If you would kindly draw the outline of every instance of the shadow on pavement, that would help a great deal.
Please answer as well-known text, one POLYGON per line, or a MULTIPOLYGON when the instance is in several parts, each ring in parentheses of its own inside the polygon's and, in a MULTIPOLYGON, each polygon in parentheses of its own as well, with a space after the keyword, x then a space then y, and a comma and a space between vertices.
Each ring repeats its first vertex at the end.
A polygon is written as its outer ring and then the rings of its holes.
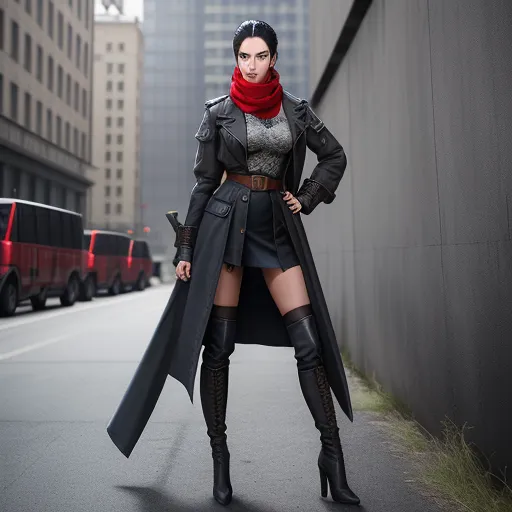
MULTIPOLYGON (((248 502, 242 500, 235 495, 232 502, 228 507, 222 506, 216 502, 212 496, 210 503, 201 505, 187 504, 154 487, 126 486, 114 486, 120 490, 126 492, 136 497, 139 501, 139 512, 208 512, 219 510, 234 512, 271 512, 277 509, 272 509, 267 506, 256 505, 252 505, 248 502)), ((327 511, 338 512, 370 512, 363 506, 356 506, 342 505, 329 500, 319 500, 318 510, 322 509, 327 511)))
POLYGON ((271 512, 269 508, 262 508, 258 506, 254 506, 234 496, 232 502, 228 507, 222 506, 216 502, 212 496, 211 503, 202 505, 186 504, 164 492, 152 487, 126 486, 116 486, 116 488, 134 495, 139 500, 140 512, 209 512, 215 510, 228 510, 231 512, 271 512))

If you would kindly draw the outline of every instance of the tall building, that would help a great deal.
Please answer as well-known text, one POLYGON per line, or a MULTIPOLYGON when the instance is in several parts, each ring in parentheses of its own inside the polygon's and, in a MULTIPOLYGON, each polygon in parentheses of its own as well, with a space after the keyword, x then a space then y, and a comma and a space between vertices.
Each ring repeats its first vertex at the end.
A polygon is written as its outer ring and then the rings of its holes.
POLYGON ((91 107, 91 71, 93 8, 93 0, 11 0, 1 3, 0 14, 0 196, 32 200, 85 213, 87 190, 91 183, 86 176, 90 161, 91 107))
POLYGON ((154 255, 159 256, 171 254, 174 235, 164 213, 176 209, 183 220, 195 180, 192 171, 197 145, 194 136, 204 113, 204 0, 145 0, 143 29, 145 45, 142 109, 142 167, 143 223, 151 229, 148 238, 154 255))
POLYGON ((198 143, 194 137, 203 115, 205 100, 228 93, 235 62, 232 47, 233 34, 238 25, 246 19, 261 19, 272 25, 279 37, 279 56, 276 68, 280 73, 283 86, 296 96, 307 97, 309 60, 308 0, 257 0, 151 0, 145 0, 143 29, 145 41, 142 129, 142 187, 144 224, 151 228, 149 239, 155 255, 172 254, 174 235, 164 215, 167 210, 178 210, 180 220, 184 219, 195 180, 192 171, 198 143))
POLYGON ((132 230, 136 234, 140 234, 142 230, 140 215, 140 103, 143 57, 143 40, 139 21, 119 15, 96 15, 94 33, 95 47, 94 58, 93 139, 93 162, 95 169, 89 173, 94 185, 91 190, 91 204, 89 216, 89 226, 96 228, 105 228, 120 231, 132 230))
POLYGON ((232 40, 235 29, 244 21, 250 19, 262 20, 270 24, 278 35, 278 60, 276 64, 284 88, 296 96, 306 98, 308 91, 309 63, 309 0, 260 0, 256 3, 252 0, 205 0, 205 49, 204 53, 205 65, 205 86, 206 98, 214 98, 228 93, 232 74, 236 63, 232 47, 232 40))

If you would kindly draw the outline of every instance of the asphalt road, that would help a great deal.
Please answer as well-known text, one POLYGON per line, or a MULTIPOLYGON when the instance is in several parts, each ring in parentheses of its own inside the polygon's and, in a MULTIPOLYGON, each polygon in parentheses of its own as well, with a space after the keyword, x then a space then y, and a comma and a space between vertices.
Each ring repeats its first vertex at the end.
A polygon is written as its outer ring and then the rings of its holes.
MULTIPOLYGON (((22 307, 15 317, 0 320, 0 511, 5 512, 137 512, 199 512, 223 510, 212 498, 212 462, 197 390, 195 405, 191 404, 183 386, 168 377, 163 393, 147 428, 129 460, 119 453, 106 434, 106 425, 119 402, 163 310, 172 287, 166 285, 113 298, 107 297, 69 308, 54 307, 36 314, 22 307)), ((319 437, 300 392, 292 349, 239 346, 232 358, 228 412, 228 434, 231 453, 234 499, 228 510, 249 512, 358 510, 376 512, 427 512, 440 510, 412 484, 407 462, 393 455, 388 448, 388 441, 370 413, 356 413, 353 425, 338 411, 350 482, 363 501, 360 508, 342 506, 320 498, 320 485, 316 464, 319 448, 319 437)))

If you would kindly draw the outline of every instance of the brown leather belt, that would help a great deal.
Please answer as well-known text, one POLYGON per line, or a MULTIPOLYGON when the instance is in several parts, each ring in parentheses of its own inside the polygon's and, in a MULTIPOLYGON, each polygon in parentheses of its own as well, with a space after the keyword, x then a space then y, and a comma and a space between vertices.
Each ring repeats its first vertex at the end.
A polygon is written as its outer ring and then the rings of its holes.
POLYGON ((227 179, 241 184, 253 190, 259 191, 274 190, 282 190, 282 180, 276 180, 266 176, 258 175, 243 175, 231 173, 227 173, 227 179))

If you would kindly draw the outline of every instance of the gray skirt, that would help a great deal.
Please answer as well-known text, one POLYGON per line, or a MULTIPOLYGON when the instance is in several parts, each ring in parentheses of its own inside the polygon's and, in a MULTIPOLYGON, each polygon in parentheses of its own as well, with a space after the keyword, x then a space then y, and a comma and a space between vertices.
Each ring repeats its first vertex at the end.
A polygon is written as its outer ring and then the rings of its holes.
MULTIPOLYGON (((280 236, 276 240, 276 220, 274 216, 273 201, 282 201, 280 194, 275 191, 252 191, 248 209, 244 244, 242 256, 242 266, 246 267, 267 268, 280 268, 284 270, 297 266, 299 262, 289 236, 285 230, 279 228, 280 236)), ((224 261, 228 264, 232 262, 224 261)))

